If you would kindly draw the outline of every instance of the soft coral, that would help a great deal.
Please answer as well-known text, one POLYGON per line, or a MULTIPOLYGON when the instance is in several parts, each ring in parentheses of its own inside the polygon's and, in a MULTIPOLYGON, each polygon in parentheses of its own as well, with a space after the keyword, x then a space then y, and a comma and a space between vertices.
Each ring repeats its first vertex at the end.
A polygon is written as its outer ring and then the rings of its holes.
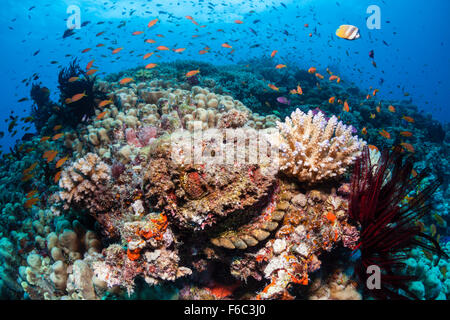
POLYGON ((349 210, 350 217, 358 222, 361 228, 360 241, 357 247, 361 253, 361 259, 357 267, 356 272, 365 285, 368 276, 366 272, 368 266, 377 265, 381 270, 381 290, 370 290, 374 295, 382 299, 391 298, 397 299, 416 298, 414 294, 408 290, 408 281, 415 280, 414 277, 399 274, 399 269, 404 266, 405 252, 414 246, 420 246, 440 255, 445 255, 435 240, 422 232, 416 221, 430 212, 432 195, 439 185, 439 181, 433 181, 412 199, 405 203, 404 199, 412 191, 416 189, 428 173, 426 170, 414 177, 410 175, 413 168, 413 162, 409 157, 406 161, 398 148, 393 151, 385 150, 377 164, 371 163, 367 147, 360 158, 356 161, 352 177, 349 210), (400 293, 399 289, 403 290, 405 294, 400 293))

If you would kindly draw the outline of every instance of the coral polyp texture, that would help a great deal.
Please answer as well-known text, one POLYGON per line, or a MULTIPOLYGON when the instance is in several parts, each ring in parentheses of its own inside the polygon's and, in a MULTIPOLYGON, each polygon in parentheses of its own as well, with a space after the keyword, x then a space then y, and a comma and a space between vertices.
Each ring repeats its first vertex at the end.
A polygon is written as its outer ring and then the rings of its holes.
POLYGON ((360 155, 365 142, 352 134, 352 127, 345 125, 334 116, 327 120, 322 112, 318 112, 314 115, 312 109, 306 114, 297 108, 284 123, 277 122, 281 137, 280 148, 281 157, 280 168, 285 174, 295 177, 301 182, 314 183, 328 179, 338 177, 345 173, 347 169, 360 155))

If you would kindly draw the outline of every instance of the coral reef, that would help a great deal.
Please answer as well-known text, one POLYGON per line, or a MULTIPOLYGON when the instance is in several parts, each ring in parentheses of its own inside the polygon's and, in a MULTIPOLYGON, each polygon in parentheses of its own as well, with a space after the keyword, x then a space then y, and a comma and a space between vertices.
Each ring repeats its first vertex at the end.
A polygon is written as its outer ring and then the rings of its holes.
POLYGON ((327 179, 341 176, 346 170, 360 155, 365 142, 352 135, 352 131, 351 127, 346 126, 334 116, 326 120, 322 112, 318 112, 315 116, 311 110, 306 114, 298 109, 283 123, 277 123, 281 135, 280 152, 280 169, 287 175, 296 177, 300 181, 312 184, 327 179))

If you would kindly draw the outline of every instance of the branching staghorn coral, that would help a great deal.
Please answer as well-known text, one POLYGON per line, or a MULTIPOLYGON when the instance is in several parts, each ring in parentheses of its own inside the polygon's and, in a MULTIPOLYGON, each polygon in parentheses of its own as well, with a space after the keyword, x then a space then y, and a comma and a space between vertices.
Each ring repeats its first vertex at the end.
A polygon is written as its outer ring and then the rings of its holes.
POLYGON ((296 177, 299 181, 311 184, 327 179, 340 176, 346 171, 347 167, 353 163, 360 154, 365 142, 352 135, 352 131, 351 127, 345 125, 334 116, 327 120, 323 114, 319 112, 315 115, 311 110, 306 114, 297 109, 291 114, 291 118, 287 117, 284 123, 276 122, 280 131, 280 168, 286 175, 296 177))

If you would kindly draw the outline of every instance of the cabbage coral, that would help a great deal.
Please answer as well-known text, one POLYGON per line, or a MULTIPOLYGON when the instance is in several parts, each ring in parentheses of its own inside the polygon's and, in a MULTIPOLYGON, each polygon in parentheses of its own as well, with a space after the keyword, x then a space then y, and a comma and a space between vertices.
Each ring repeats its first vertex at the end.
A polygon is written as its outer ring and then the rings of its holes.
POLYGON ((347 167, 353 163, 360 155, 365 142, 357 137, 352 135, 352 128, 343 124, 334 116, 329 119, 325 118, 323 113, 319 112, 315 115, 311 110, 306 114, 297 109, 291 114, 291 118, 287 117, 284 123, 276 122, 280 131, 280 169, 289 176, 295 176, 300 182, 315 183, 330 178, 337 177, 345 173, 347 167))

